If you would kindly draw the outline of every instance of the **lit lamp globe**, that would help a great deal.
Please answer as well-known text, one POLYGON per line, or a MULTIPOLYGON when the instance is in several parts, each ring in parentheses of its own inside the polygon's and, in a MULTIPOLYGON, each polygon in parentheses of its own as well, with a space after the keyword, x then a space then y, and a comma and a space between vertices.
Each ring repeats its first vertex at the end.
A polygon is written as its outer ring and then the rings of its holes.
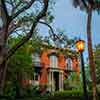
POLYGON ((85 45, 85 41, 80 39, 76 41, 76 47, 78 51, 78 52, 82 53, 84 51, 85 45))

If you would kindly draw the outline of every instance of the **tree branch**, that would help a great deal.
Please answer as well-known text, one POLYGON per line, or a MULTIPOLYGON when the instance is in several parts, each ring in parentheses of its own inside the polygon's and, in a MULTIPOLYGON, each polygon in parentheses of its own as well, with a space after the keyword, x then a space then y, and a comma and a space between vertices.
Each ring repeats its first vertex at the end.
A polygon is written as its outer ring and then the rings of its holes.
POLYGON ((50 25, 45 22, 41 21, 38 22, 42 24, 43 24, 50 28, 51 31, 53 35, 55 34, 53 29, 50 25))
POLYGON ((56 35, 58 34, 55 34, 53 29, 48 23, 41 21, 38 22, 42 24, 43 24, 49 27, 51 31, 52 35, 51 33, 50 36, 53 36, 53 40, 55 41, 57 41, 55 40, 60 38, 56 35))
POLYGON ((16 31, 14 31, 18 36, 22 37, 23 36, 16 31))
POLYGON ((4 11, 7 19, 8 17, 9 19, 9 15, 5 4, 5 0, 1 0, 1 2, 0 0, 2 8, 4 11))
POLYGON ((100 2, 97 2, 93 0, 89 0, 88 3, 88 5, 85 0, 81 0, 85 7, 88 9, 89 5, 88 7, 89 3, 92 7, 92 9, 100 9, 100 2))
POLYGON ((40 19, 44 17, 46 14, 48 7, 49 0, 44 0, 44 6, 42 10, 37 16, 35 19, 35 21, 34 21, 30 31, 31 32, 27 33, 27 35, 23 37, 20 41, 9 50, 7 55, 4 60, 5 61, 9 59, 9 57, 10 57, 15 53, 18 48, 19 48, 30 39, 36 26, 40 19))
POLYGON ((87 10, 88 6, 85 0, 81 0, 83 4, 86 8, 87 10))
POLYGON ((17 10, 17 7, 22 3, 20 2, 15 6, 13 6, 12 13, 13 13, 16 8, 17 10))
POLYGON ((14 19, 15 18, 20 14, 31 7, 32 5, 36 0, 31 0, 29 4, 25 6, 21 9, 16 12, 12 17, 11 15, 11 19, 14 19))
POLYGON ((94 5, 94 9, 100 9, 100 2, 96 2, 94 5))

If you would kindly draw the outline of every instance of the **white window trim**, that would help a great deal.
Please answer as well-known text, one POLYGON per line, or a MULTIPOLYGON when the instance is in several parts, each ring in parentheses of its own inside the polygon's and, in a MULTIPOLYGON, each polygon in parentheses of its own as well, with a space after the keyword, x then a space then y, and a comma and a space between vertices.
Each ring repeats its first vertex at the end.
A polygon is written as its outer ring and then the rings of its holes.
POLYGON ((51 55, 50 58, 50 67, 53 68, 57 68, 57 64, 58 66, 57 62, 58 64, 57 56, 53 55, 51 55))
POLYGON ((40 62, 40 58, 39 54, 35 53, 37 54, 32 54, 32 62, 40 62))
POLYGON ((68 70, 72 70, 72 59, 71 58, 67 58, 67 68, 68 70))

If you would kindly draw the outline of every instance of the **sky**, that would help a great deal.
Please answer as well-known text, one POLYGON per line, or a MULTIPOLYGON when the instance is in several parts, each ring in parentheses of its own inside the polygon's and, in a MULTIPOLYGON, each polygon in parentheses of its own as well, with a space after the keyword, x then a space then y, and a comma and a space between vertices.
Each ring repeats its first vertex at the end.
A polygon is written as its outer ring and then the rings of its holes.
MULTIPOLYGON (((54 13, 55 18, 52 24, 52 26, 54 29, 59 28, 64 30, 66 34, 70 37, 75 37, 84 39, 86 43, 84 44, 86 44, 85 47, 85 53, 84 51, 85 61, 86 59, 88 54, 87 45, 87 39, 86 30, 87 14, 84 12, 79 10, 81 9, 77 8, 74 8, 71 3, 71 0, 57 0, 56 4, 54 8, 53 15, 54 13)), ((93 12, 92 21, 92 33, 93 47, 95 46, 93 45, 100 43, 100 14, 99 16, 97 12, 93 12)), ((46 31, 45 32, 46 34, 46 31)))
MULTIPOLYGON (((50 25, 52 26, 54 30, 59 29, 57 28, 64 30, 66 34, 67 35, 72 38, 75 37, 79 38, 84 39, 86 43, 85 42, 86 46, 85 44, 85 50, 84 55, 86 59, 88 54, 87 45, 87 39, 86 30, 87 14, 85 12, 81 11, 80 10, 79 8, 75 8, 73 7, 71 1, 73 0, 56 0, 56 5, 54 7, 53 14, 55 18, 52 24, 50 25)), ((99 16, 97 12, 93 12, 92 21, 92 37, 93 47, 95 46, 93 45, 100 43, 100 14, 99 16)), ((40 24, 39 30, 40 28, 40 32, 43 34, 41 35, 46 34, 44 35, 48 34, 48 30, 47 26, 41 25, 40 24)))

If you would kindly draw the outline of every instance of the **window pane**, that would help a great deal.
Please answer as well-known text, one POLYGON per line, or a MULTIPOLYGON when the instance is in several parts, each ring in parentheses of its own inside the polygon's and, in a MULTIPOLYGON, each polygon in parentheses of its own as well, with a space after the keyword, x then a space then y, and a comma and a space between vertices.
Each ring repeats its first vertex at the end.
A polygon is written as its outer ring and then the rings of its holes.
POLYGON ((70 71, 72 68, 72 62, 71 58, 68 58, 67 61, 67 67, 70 71))
POLYGON ((55 56, 50 56, 50 66, 55 68, 56 66, 57 68, 57 57, 55 56))

